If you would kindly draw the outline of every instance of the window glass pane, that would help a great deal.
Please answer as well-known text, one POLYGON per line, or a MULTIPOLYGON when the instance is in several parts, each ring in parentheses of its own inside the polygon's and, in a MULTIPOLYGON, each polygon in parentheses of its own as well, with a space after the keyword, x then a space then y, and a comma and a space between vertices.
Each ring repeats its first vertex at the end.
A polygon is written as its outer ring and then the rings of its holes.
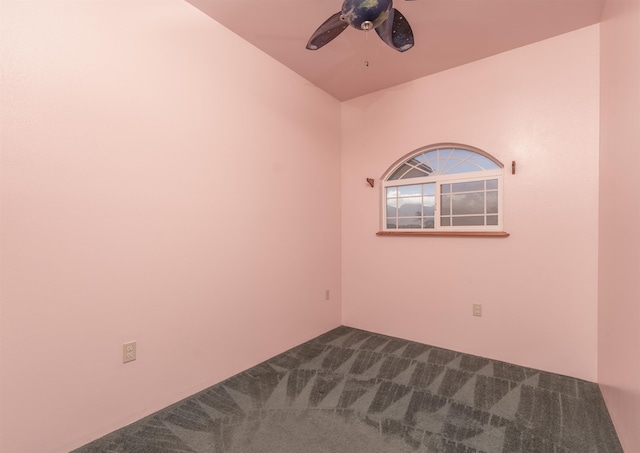
POLYGON ((455 149, 452 155, 454 157, 459 160, 463 160, 467 158, 472 154, 470 151, 458 149, 455 149))
POLYGON ((500 167, 488 158, 483 156, 479 154, 474 154, 470 157, 469 162, 475 163, 485 170, 499 169, 500 167))
POLYGON ((434 170, 434 162, 436 158, 435 154, 433 153, 426 153, 421 155, 420 154, 421 159, 425 165, 427 165, 430 169, 434 170))
POLYGON ((450 217, 441 217, 441 226, 450 226, 450 217))
POLYGON ((477 226, 484 225, 484 216, 467 216, 463 217, 452 217, 453 226, 477 226))
POLYGON ((413 196, 418 196, 422 195, 422 185, 418 184, 419 185, 416 185, 398 186, 398 194, 400 197, 413 196))
POLYGON ((433 150, 423 154, 427 162, 433 162, 437 159, 438 155, 438 151, 437 150, 433 150))
POLYGON ((397 187, 388 187, 387 190, 387 198, 394 197, 398 196, 397 195, 397 187))
POLYGON ((441 195, 441 214, 444 215, 450 215, 451 213, 451 205, 450 200, 451 196, 449 195, 441 195))
POLYGON ((450 193, 451 189, 451 185, 449 184, 442 184, 441 187, 441 193, 450 193))
POLYGON ((426 195, 434 195, 435 193, 435 183, 430 183, 428 184, 423 184, 423 194, 426 195))
POLYGON ((421 223, 421 218, 417 217, 418 218, 399 218, 398 221, 398 228, 413 228, 420 229, 421 227, 422 221, 421 223))
POLYGON ((452 214, 455 215, 480 214, 484 214, 484 192, 477 192, 473 193, 469 193, 452 195, 452 214))
POLYGON ((433 196, 427 196, 423 197, 423 215, 426 216, 433 216, 434 214, 435 197, 433 196))
POLYGON ((490 192, 487 192, 486 195, 487 213, 493 214, 497 214, 498 212, 498 192, 492 192, 494 191, 490 192))
POLYGON ((395 218, 388 218, 387 220, 387 224, 386 228, 389 229, 396 229, 397 227, 395 218))
POLYGON ((487 216, 487 225, 498 225, 498 216, 496 215, 490 215, 492 216, 487 216))
POLYGON ((409 198, 404 198, 398 199, 398 215, 403 217, 412 216, 422 216, 422 197, 411 197, 409 198))
MULTIPOLYGON (((421 171, 425 173, 424 174, 420 174, 421 177, 426 176, 427 176, 434 171, 433 170, 430 166, 423 162, 424 159, 417 159, 415 157, 406 162, 410 165, 416 167, 416 169, 421 171)), ((417 157, 421 157, 423 156, 419 156, 417 157)), ((409 176, 404 176, 407 177, 409 176)))
POLYGON ((487 190, 496 189, 498 189, 498 181, 497 179, 493 179, 491 180, 487 180, 486 182, 486 186, 487 190))
POLYGON ((403 164, 387 179, 391 180, 395 180, 400 179, 401 176, 406 172, 411 169, 411 167, 405 164, 403 164))
POLYGON ((429 173, 422 171, 418 169, 415 168, 410 170, 410 171, 403 175, 401 179, 415 178, 418 177, 424 177, 429 175, 429 173))
POLYGON ((460 192, 475 191, 484 190, 484 181, 471 181, 469 182, 465 182, 452 184, 452 188, 453 192, 460 192))
POLYGON ((445 174, 455 174, 472 172, 479 171, 483 171, 483 169, 472 163, 468 162, 463 162, 455 161, 455 163, 451 163, 448 167, 449 167, 445 174))
POLYGON ((391 199, 387 200, 387 207, 386 209, 387 217, 395 217, 397 214, 397 199, 391 199))
POLYGON ((446 174, 445 167, 449 165, 450 166, 451 161, 448 160, 446 156, 440 156, 439 158, 434 161, 435 166, 434 170, 439 174, 446 174))
POLYGON ((423 218, 423 228, 426 229, 433 229, 435 225, 434 218, 432 217, 427 217, 423 218))

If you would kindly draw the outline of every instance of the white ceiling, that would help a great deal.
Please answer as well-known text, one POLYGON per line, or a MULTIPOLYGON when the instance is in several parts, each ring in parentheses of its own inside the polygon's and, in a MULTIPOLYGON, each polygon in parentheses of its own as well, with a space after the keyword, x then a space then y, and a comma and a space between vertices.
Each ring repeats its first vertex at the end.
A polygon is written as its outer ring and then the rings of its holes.
POLYGON ((599 22, 604 0, 418 0, 414 1, 396 0, 394 5, 405 17, 412 27, 415 39, 415 47, 403 53, 397 52, 383 43, 374 31, 367 33, 350 27, 334 40, 319 50, 311 51, 305 48, 310 36, 327 18, 341 9, 342 0, 186 0, 198 9, 336 98, 341 101, 393 86, 473 61, 599 22))

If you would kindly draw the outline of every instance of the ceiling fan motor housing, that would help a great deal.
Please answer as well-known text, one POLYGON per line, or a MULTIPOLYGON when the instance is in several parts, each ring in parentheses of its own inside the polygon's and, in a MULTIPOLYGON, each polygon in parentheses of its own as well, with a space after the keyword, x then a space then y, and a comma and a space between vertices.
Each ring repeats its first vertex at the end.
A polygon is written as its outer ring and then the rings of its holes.
POLYGON ((341 11, 343 20, 353 27, 359 30, 366 30, 377 27, 389 17, 392 7, 392 0, 345 0, 341 11), (373 26, 364 23, 370 22, 373 26))

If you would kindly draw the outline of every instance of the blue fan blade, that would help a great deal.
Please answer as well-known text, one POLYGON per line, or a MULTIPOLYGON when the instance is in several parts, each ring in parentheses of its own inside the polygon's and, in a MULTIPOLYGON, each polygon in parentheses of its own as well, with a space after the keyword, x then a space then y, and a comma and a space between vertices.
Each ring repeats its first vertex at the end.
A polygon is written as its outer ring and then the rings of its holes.
POLYGON ((380 38, 391 47, 401 52, 408 50, 414 46, 414 39, 411 27, 405 18, 397 9, 393 8, 388 19, 381 24, 375 29, 380 38))
POLYGON ((348 23, 340 19, 342 13, 338 12, 325 21, 313 34, 307 44, 306 48, 310 50, 316 50, 322 47, 334 39, 348 27, 348 23))

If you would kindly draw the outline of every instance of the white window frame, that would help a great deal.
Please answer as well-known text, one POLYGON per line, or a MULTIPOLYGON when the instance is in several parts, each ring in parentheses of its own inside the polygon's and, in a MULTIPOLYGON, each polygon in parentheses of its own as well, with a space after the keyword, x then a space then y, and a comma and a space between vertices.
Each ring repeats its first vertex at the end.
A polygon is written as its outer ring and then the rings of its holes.
MULTIPOLYGON (((386 232, 501 232, 504 228, 504 166, 496 159, 484 152, 470 146, 455 144, 445 144, 426 147, 413 152, 394 164, 385 174, 382 179, 381 190, 381 231, 386 232), (481 181, 495 179, 498 183, 498 220, 497 225, 447 226, 441 226, 441 197, 442 185, 451 183, 481 181), (434 221, 434 228, 387 228, 387 188, 423 184, 434 183, 435 190, 434 221), (387 180, 392 174, 406 162, 419 155, 434 151, 439 149, 458 149, 478 154, 490 160, 500 167, 498 169, 451 174, 442 174, 394 180, 387 180)), ((486 207, 483 215, 487 216, 486 207)))

